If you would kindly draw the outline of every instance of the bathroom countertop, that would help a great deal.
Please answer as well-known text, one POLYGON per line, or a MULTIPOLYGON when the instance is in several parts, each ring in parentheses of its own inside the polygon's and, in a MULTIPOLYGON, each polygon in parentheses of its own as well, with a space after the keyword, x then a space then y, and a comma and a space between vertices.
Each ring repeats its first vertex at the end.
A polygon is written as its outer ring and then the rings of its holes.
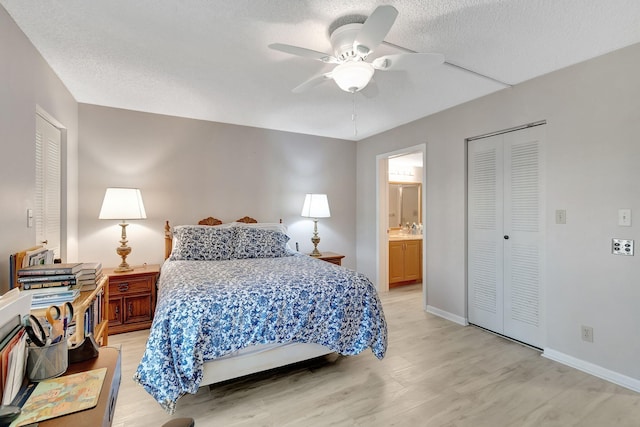
POLYGON ((389 234, 389 241, 396 241, 417 240, 422 240, 423 236, 420 234, 413 235, 411 234, 399 234, 393 233, 395 234, 389 234))

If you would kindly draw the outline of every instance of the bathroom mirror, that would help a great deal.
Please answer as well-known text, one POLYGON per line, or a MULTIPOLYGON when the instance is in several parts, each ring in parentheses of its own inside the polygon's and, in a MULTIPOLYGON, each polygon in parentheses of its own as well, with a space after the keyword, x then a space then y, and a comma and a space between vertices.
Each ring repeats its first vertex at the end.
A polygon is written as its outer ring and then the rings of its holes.
POLYGON ((389 228, 397 228, 407 223, 410 225, 414 223, 418 224, 422 223, 421 208, 421 183, 407 183, 389 182, 389 228))

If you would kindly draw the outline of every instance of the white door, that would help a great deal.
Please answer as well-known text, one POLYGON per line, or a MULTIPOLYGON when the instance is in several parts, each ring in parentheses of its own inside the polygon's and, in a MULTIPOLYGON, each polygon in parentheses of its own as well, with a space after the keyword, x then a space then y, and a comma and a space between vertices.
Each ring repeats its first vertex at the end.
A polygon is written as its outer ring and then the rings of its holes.
POLYGON ((468 166, 468 309, 470 322, 537 347, 543 347, 544 343, 542 282, 543 272, 543 221, 542 148, 543 126, 537 126, 468 142, 468 166))
POLYGON ((40 245, 45 242, 48 249, 53 249, 56 258, 60 257, 60 234, 61 212, 61 134, 60 130, 39 115, 36 115, 36 179, 35 210, 36 244, 40 245))

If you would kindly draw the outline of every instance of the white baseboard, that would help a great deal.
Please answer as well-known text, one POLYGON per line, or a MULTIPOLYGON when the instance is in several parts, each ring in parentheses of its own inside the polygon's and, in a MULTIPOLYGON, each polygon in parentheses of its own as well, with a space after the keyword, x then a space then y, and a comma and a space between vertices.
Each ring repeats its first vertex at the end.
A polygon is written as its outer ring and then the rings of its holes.
POLYGON ((467 326, 468 324, 467 319, 465 318, 445 311, 429 305, 427 305, 426 310, 427 312, 446 319, 463 326, 467 326))
POLYGON ((640 380, 636 379, 585 361, 549 348, 545 348, 542 356, 571 367, 618 385, 640 393, 640 380))

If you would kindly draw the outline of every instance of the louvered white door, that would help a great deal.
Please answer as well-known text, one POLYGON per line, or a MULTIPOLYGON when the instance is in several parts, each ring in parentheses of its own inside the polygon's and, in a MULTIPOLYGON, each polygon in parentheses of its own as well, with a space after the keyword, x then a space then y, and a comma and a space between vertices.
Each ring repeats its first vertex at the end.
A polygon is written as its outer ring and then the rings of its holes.
POLYGON ((494 331, 502 333, 503 329, 503 235, 503 174, 504 164, 501 135, 470 142, 468 149, 469 168, 468 203, 469 212, 468 217, 468 309, 470 322, 494 331))
POLYGON ((43 242, 47 242, 47 247, 54 250, 55 257, 60 257, 61 187, 61 134, 60 130, 40 116, 36 114, 36 177, 35 212, 36 244, 40 245, 43 242))
POLYGON ((468 272, 469 294, 468 305, 470 322, 537 347, 543 347, 542 264, 543 236, 542 135, 543 126, 537 126, 469 142, 469 213, 468 272))

